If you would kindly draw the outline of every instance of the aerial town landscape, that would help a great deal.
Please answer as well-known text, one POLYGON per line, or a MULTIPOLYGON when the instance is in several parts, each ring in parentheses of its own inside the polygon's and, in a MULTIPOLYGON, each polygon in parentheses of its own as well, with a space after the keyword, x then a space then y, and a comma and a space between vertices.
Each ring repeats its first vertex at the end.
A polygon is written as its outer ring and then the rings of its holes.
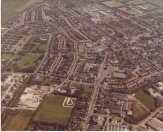
POLYGON ((163 0, 2 0, 1 9, 1 130, 4 131, 163 131, 163 0))

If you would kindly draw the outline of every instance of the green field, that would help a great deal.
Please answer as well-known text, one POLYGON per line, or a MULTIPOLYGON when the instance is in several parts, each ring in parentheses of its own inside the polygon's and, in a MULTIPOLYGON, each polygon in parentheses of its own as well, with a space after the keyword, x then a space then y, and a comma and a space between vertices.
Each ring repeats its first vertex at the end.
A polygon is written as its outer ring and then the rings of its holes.
POLYGON ((163 0, 146 0, 146 1, 159 7, 163 8, 163 0))
POLYGON ((5 87, 1 86, 1 92, 5 92, 9 87, 11 85, 7 84, 6 83, 5 87))
POLYGON ((20 12, 24 10, 24 9, 37 2, 43 2, 43 1, 48 3, 52 3, 51 2, 50 0, 2 0, 1 3, 1 10, 2 8, 1 13, 1 22, 3 27, 7 26, 6 23, 6 22, 15 16, 20 12))
POLYGON ((102 3, 107 6, 113 8, 114 7, 118 7, 123 6, 125 5, 120 2, 118 2, 114 0, 113 1, 109 1, 103 2, 102 3))
POLYGON ((4 70, 7 69, 5 70, 10 71, 14 70, 16 72, 32 72, 40 62, 42 60, 38 59, 41 55, 39 54, 26 54, 24 55, 15 55, 13 59, 8 63, 4 70))
POLYGON ((46 51, 47 47, 47 41, 35 40, 38 39, 39 39, 39 37, 35 37, 33 38, 26 43, 21 50, 22 51, 24 51, 30 53, 44 53, 46 51))
POLYGON ((74 9, 84 7, 85 7, 90 3, 86 2, 81 2, 74 5, 76 6, 72 8, 74 9))
POLYGON ((46 121, 50 123, 56 123, 63 124, 67 124, 70 117, 71 116, 72 108, 67 107, 63 107, 63 103, 65 98, 66 97, 62 96, 54 95, 56 96, 51 96, 51 97, 42 102, 41 107, 40 105, 39 109, 34 118, 34 120, 39 121, 46 121))
POLYGON ((93 92, 94 90, 94 88, 91 88, 89 87, 93 85, 87 85, 75 83, 74 83, 70 86, 72 86, 76 87, 74 86, 79 87, 81 86, 85 88, 85 92, 93 92))
POLYGON ((29 0, 28 2, 24 4, 20 7, 17 9, 15 10, 21 12, 22 11, 26 8, 37 2, 43 2, 43 0, 29 0))
POLYGON ((130 4, 137 5, 147 3, 145 1, 141 0, 134 0, 127 2, 130 4))
POLYGON ((135 94, 136 99, 137 99, 145 106, 150 110, 156 107, 153 105, 155 104, 155 100, 152 98, 153 97, 147 94, 142 90, 138 90, 135 94))
POLYGON ((31 116, 16 115, 9 115, 4 122, 3 124, 2 122, 2 129, 1 127, 2 131, 22 131, 26 128, 28 123, 30 120, 31 116))
POLYGON ((4 53, 3 55, 2 53, 1 60, 5 65, 13 56, 13 55, 9 53, 4 53))
POLYGON ((125 12, 128 12, 130 14, 141 15, 142 14, 141 10, 140 12, 136 10, 132 9, 130 9, 125 12))
POLYGON ((15 10, 25 4, 25 3, 29 1, 27 0, 2 0, 1 7, 2 8, 1 17, 2 26, 5 26, 5 23, 10 19, 17 15, 19 12, 15 10))
POLYGON ((16 55, 15 58, 22 57, 21 59, 16 62, 17 66, 22 68, 33 67, 35 64, 34 60, 35 61, 38 57, 38 55, 34 54, 28 54, 24 56, 16 55))
POLYGON ((140 118, 141 117, 148 112, 141 104, 135 103, 134 103, 132 107, 133 115, 132 114, 133 118, 140 118))
POLYGON ((152 10, 157 8, 159 8, 151 4, 144 4, 140 6, 147 8, 146 10, 152 10))

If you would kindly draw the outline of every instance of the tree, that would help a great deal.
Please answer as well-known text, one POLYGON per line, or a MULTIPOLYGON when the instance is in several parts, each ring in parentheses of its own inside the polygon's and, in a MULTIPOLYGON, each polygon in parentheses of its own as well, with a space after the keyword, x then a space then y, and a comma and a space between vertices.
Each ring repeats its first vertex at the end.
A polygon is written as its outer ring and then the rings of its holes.
POLYGON ((71 89, 69 88, 66 90, 67 94, 71 94, 71 89))
POLYGON ((129 125, 129 130, 132 131, 133 130, 133 126, 131 125, 129 125))

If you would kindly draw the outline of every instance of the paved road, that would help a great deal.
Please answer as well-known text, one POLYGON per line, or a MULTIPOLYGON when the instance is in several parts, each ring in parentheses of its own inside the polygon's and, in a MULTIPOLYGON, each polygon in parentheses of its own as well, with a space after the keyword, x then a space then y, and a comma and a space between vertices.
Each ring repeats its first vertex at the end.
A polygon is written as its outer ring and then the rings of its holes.
POLYGON ((42 65, 46 58, 47 57, 50 45, 50 42, 52 37, 52 33, 50 33, 49 36, 47 47, 46 52, 44 54, 44 59, 43 57, 42 61, 37 68, 34 73, 36 74, 40 67, 42 65))
POLYGON ((88 111, 88 116, 87 114, 86 120, 83 126, 83 130, 86 131, 88 128, 89 123, 88 125, 88 123, 90 119, 90 117, 91 117, 93 113, 93 109, 98 95, 99 91, 100 82, 103 80, 103 76, 104 68, 106 60, 108 53, 106 53, 104 59, 103 63, 101 65, 99 74, 98 79, 95 83, 95 88, 92 98, 88 111))

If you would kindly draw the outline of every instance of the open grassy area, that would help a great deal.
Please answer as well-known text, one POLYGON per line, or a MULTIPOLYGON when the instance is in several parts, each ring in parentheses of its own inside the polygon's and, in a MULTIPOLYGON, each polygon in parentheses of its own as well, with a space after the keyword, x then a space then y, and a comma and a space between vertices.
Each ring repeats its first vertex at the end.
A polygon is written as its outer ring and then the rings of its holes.
POLYGON ((65 98, 65 96, 60 96, 54 95, 56 96, 51 96, 51 97, 42 102, 41 107, 40 105, 39 109, 34 118, 34 120, 41 121, 46 121, 50 123, 56 123, 63 124, 67 124, 68 121, 71 115, 72 109, 72 108, 67 107, 63 107, 63 103, 65 98))
POLYGON ((24 56, 16 55, 15 59, 16 58, 21 57, 21 59, 16 62, 14 62, 18 65, 16 66, 23 68, 32 67, 36 64, 35 63, 34 61, 39 57, 35 54, 28 54, 24 56))
POLYGON ((88 2, 81 2, 74 5, 76 6, 72 8, 74 9, 84 7, 85 7, 90 3, 88 2))
POLYGON ((150 110, 156 107, 153 105, 155 104, 155 100, 152 98, 153 97, 147 94, 142 90, 138 90, 135 94, 135 97, 144 105, 150 110))
POLYGON ((2 26, 5 26, 5 23, 10 19, 17 15, 17 14, 20 12, 15 10, 20 7, 25 4, 25 3, 29 1, 30 0, 2 0, 2 5, 1 3, 2 7, 1 5, 2 10, 1 15, 2 19, 1 17, 2 26))
POLYGON ((15 10, 21 12, 22 11, 26 8, 37 2, 43 2, 43 0, 30 0, 17 9, 15 10))
POLYGON ((146 0, 146 1, 159 7, 163 8, 163 0, 146 0))
POLYGON ((86 92, 93 92, 94 90, 94 88, 91 88, 89 87, 93 85, 88 85, 82 84, 74 83, 70 86, 72 86, 76 87, 74 86, 79 87, 80 86, 84 87, 86 92))
POLYGON ((3 87, 2 85, 1 88, 1 92, 5 92, 9 87, 11 85, 7 84, 3 87))
POLYGON ((3 124, 2 122, 2 129, 1 127, 2 131, 23 131, 26 127, 28 123, 30 120, 31 116, 17 115, 9 115, 4 122, 3 124))
POLYGON ((114 7, 118 7, 123 6, 125 5, 120 2, 118 2, 114 0, 113 1, 109 1, 103 2, 102 3, 107 6, 113 8, 114 7))
POLYGON ((4 53, 3 55, 2 53, 1 60, 5 65, 13 56, 13 54, 8 53, 4 53))
MULTIPOLYGON (((34 37, 29 40, 23 47, 21 50, 22 51, 24 51, 30 53, 44 53, 46 51, 47 47, 47 41, 39 40, 41 39, 39 38, 43 36, 38 36, 39 37, 34 37)), ((42 37, 47 37, 45 36, 44 36, 42 37)))
POLYGON ((151 4, 144 4, 140 6, 144 7, 146 10, 152 10, 157 8, 159 8, 151 4))
POLYGON ((127 2, 130 4, 137 5, 147 3, 143 0, 134 0, 127 2))
POLYGON ((133 112, 133 118, 140 118, 141 117, 148 112, 141 104, 135 103, 134 103, 132 108, 133 112))
POLYGON ((51 0, 2 0, 1 3, 1 18, 2 26, 5 27, 7 26, 6 22, 15 16, 20 12, 24 10, 26 8, 37 2, 44 2, 51 3, 51 0))
POLYGON ((141 15, 143 12, 137 10, 131 9, 130 9, 125 12, 128 12, 130 14, 141 15))

